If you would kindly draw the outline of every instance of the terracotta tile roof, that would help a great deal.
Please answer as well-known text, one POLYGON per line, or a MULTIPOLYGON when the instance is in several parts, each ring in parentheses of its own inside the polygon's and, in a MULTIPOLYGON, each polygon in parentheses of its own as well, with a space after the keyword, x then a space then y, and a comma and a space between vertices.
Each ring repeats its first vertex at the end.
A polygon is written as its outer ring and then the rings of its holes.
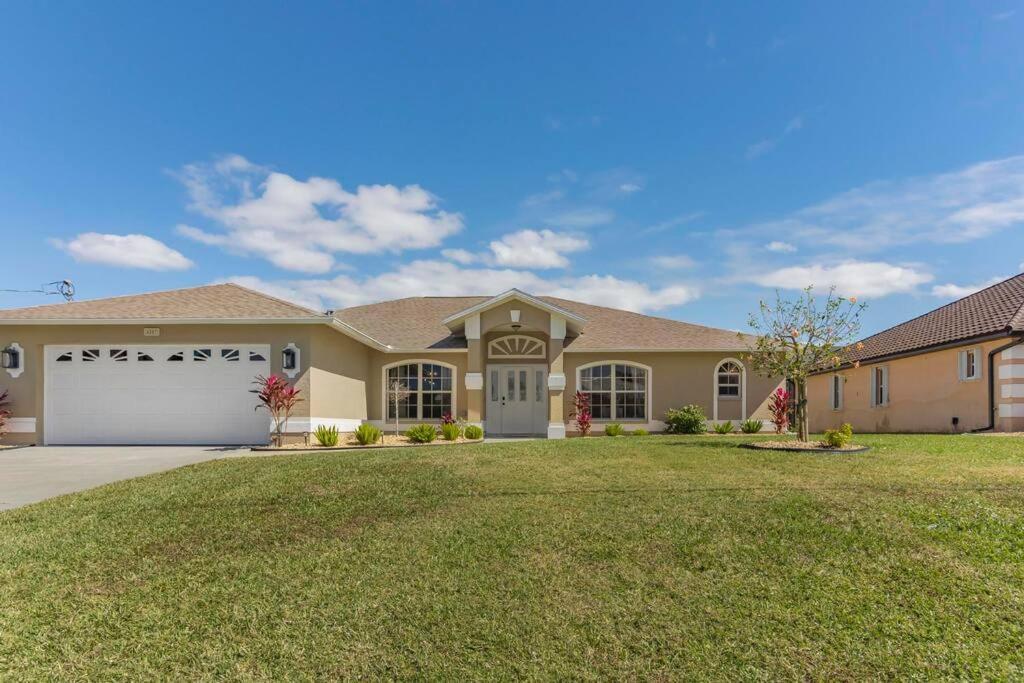
POLYGON ((229 283, 175 290, 68 303, 53 304, 17 309, 0 309, 0 321, 23 321, 50 320, 61 321, 166 319, 171 320, 218 319, 266 319, 271 320, 309 318, 323 314, 229 283))
POLYGON ((864 347, 861 351, 851 350, 848 359, 864 361, 921 350, 950 343, 1003 333, 1024 331, 1024 273, 1023 273, 862 340, 864 347))
MULTIPOLYGON (((747 347, 735 332, 551 297, 542 296, 537 298, 586 318, 583 334, 572 340, 568 347, 571 351, 632 350, 701 350, 705 349, 743 351, 747 347)), ((474 297, 413 297, 335 311, 335 317, 374 338, 396 349, 465 348, 465 339, 453 335, 440 321, 467 308, 483 302, 492 297, 478 296, 474 297)))

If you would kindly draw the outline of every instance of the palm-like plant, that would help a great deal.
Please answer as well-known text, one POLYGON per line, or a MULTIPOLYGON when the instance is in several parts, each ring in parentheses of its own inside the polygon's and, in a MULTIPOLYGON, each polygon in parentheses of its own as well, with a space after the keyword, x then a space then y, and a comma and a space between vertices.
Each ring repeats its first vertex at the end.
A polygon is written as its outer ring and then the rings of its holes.
POLYGON ((257 396, 259 403, 255 410, 266 409, 272 418, 273 424, 273 440, 276 446, 281 447, 283 438, 283 431, 290 416, 296 405, 304 400, 299 397, 300 390, 288 384, 285 378, 276 375, 272 375, 268 377, 258 376, 254 382, 259 387, 253 391, 257 396))

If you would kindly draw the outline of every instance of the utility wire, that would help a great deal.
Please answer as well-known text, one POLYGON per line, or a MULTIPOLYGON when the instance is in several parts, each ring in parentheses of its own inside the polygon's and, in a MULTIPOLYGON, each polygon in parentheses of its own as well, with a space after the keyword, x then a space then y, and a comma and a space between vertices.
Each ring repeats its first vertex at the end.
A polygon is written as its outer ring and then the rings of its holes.
POLYGON ((73 283, 68 280, 61 280, 48 283, 41 285, 39 289, 30 289, 26 290, 20 289, 0 289, 0 292, 7 293, 40 293, 46 295, 62 295, 67 302, 71 302, 75 294, 75 288, 73 283))

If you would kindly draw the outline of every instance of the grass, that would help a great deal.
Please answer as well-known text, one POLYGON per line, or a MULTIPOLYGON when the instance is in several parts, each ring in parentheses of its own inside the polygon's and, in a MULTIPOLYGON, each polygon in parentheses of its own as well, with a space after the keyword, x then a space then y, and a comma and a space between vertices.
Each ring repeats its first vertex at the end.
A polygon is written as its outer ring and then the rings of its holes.
POLYGON ((1024 674, 1024 447, 1019 439, 939 436, 858 436, 874 450, 860 456, 755 452, 736 447, 747 439, 653 436, 335 454, 292 455, 216 461, 117 484, 0 514, 0 677, 7 679, 122 678, 239 679, 393 677, 442 678, 710 679, 1021 678, 1024 674))

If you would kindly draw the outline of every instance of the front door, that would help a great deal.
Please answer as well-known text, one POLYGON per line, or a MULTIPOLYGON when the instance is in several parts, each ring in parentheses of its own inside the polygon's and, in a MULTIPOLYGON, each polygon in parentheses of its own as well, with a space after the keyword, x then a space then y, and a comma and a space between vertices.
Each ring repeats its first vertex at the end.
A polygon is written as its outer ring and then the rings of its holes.
POLYGON ((535 435, 546 433, 547 418, 546 368, 534 365, 493 365, 488 368, 486 392, 488 398, 486 418, 487 433, 494 435, 535 435))

